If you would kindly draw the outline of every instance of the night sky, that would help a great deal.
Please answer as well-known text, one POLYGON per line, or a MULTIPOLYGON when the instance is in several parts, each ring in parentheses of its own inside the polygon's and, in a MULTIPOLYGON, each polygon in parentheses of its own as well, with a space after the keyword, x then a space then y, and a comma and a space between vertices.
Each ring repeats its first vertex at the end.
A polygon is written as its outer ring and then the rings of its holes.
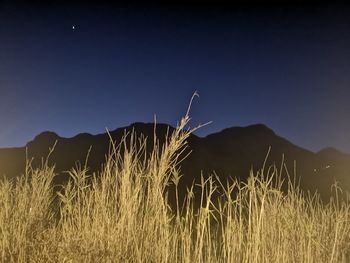
POLYGON ((228 127, 264 123, 281 136, 300 146, 315 151, 331 145, 350 154, 350 4, 257 4, 229 6, 225 4, 169 4, 151 3, 140 6, 136 4, 85 4, 79 3, 33 4, 9 3, 0 4, 0 147, 22 146, 42 131, 51 130, 64 137, 71 137, 81 132, 100 133, 137 122, 152 122, 156 113, 158 122, 174 125, 185 112, 191 96, 196 89, 201 96, 193 104, 191 126, 210 121, 214 122, 195 133, 201 137, 228 127))

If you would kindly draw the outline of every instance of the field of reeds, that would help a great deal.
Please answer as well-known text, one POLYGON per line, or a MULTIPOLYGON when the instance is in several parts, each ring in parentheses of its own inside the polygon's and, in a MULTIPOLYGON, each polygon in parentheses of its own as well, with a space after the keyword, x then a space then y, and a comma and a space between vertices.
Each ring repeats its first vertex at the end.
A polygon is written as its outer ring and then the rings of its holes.
POLYGON ((280 167, 265 167, 250 176, 248 182, 240 182, 233 179, 227 182, 220 182, 214 175, 188 188, 186 199, 179 201, 177 186, 182 177, 179 172, 180 158, 188 137, 193 130, 184 129, 189 120, 188 112, 161 148, 155 139, 151 156, 146 154, 146 139, 129 133, 129 140, 111 143, 111 151, 99 175, 91 176, 86 166, 78 166, 69 171, 71 180, 59 191, 53 191, 54 168, 44 161, 40 168, 32 168, 29 161, 25 174, 13 181, 2 179, 0 185, 0 262, 205 262, 350 262, 350 200, 337 198, 339 189, 333 185, 334 197, 326 204, 316 195, 306 195, 290 180, 287 193, 281 190, 280 167), (169 205, 167 191, 170 186, 176 189, 172 192, 178 202, 174 207, 169 205), (194 189, 199 189, 200 195, 194 195, 194 189), (219 193, 219 198, 213 198, 215 193, 219 193))

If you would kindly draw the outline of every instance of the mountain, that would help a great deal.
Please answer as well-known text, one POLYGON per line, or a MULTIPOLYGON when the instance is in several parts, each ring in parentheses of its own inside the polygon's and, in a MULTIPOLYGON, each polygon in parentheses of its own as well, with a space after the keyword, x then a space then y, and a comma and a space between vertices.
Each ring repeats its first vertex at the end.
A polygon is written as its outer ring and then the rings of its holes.
MULTIPOLYGON (((315 191, 317 189, 323 197, 328 198, 331 185, 336 179, 344 189, 350 190, 350 155, 341 152, 332 148, 328 148, 316 153, 307 150, 293 144, 279 135, 275 134, 273 130, 262 124, 257 124, 244 127, 231 127, 204 137, 198 137, 192 133, 188 139, 188 149, 192 152, 181 164, 182 180, 180 186, 183 195, 186 187, 190 186, 194 181, 198 182, 202 173, 206 177, 215 172, 221 180, 225 181, 230 176, 239 178, 244 181, 248 178, 250 170, 256 171, 261 168, 270 147, 272 147, 265 167, 273 164, 280 165, 283 156, 290 175, 296 174, 301 186, 305 190, 315 191)), ((43 132, 37 136, 24 147, 0 149, 0 175, 10 177, 23 174, 25 167, 25 160, 33 158, 32 165, 37 167, 48 154, 51 148, 57 140, 55 148, 50 157, 50 162, 55 165, 58 174, 55 183, 60 184, 66 180, 67 176, 64 172, 75 166, 77 162, 84 164, 90 148, 91 149, 87 163, 91 172, 99 170, 109 150, 110 139, 107 133, 93 135, 86 133, 82 133, 70 138, 63 138, 52 132, 43 132)), ((152 146, 154 130, 154 124, 137 122, 125 127, 119 128, 109 133, 112 139, 118 143, 124 134, 133 130, 138 134, 143 134, 148 137, 149 150, 152 146)), ((164 142, 167 130, 171 133, 175 129, 167 124, 156 124, 156 135, 160 142, 164 142)))

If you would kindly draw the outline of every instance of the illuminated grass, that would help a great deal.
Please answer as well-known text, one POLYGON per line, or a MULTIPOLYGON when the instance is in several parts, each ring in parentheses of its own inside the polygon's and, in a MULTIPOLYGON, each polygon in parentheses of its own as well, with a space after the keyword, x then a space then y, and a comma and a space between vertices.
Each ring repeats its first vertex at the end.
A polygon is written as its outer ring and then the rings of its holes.
MULTIPOLYGON (((187 139, 193 130, 183 130, 189 121, 188 112, 181 121, 173 134, 169 134, 166 142, 161 149, 155 139, 152 154, 146 158, 146 138, 138 137, 133 133, 126 135, 121 143, 111 143, 111 151, 99 176, 90 177, 87 167, 76 167, 69 172, 71 179, 62 192, 54 193, 52 183, 54 176, 54 169, 45 163, 38 169, 31 169, 28 162, 26 174, 14 183, 4 179, 0 182, 0 262, 271 262, 349 262, 350 244, 350 205, 349 200, 332 199, 326 206, 317 196, 305 196, 296 186, 290 183, 288 193, 283 193, 281 189, 280 170, 273 166, 266 171, 262 169, 245 183, 234 180, 230 182, 220 182, 214 175, 208 179, 202 178, 200 184, 189 189, 186 201, 171 208, 166 197, 167 185, 171 182, 175 188, 181 179, 178 170, 178 164, 187 139), (193 192, 194 187, 201 188, 201 195, 196 201, 193 192), (55 217, 54 198, 59 200, 59 213, 55 217), (213 194, 221 192, 220 200, 214 200, 213 194), (199 209, 195 209, 195 201, 199 204, 199 209)), ((175 190, 176 201, 179 193, 175 190)))

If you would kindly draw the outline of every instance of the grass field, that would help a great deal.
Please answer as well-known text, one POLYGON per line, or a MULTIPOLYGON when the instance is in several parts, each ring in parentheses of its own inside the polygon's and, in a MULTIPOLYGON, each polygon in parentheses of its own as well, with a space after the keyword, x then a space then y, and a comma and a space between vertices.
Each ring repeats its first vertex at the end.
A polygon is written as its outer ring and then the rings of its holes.
MULTIPOLYGON (((0 262, 208 262, 350 262, 350 199, 332 198, 328 204, 322 203, 317 195, 311 196, 302 193, 296 185, 290 182, 288 194, 281 191, 280 168, 270 167, 251 174, 248 182, 220 182, 213 176, 190 188, 185 201, 173 207, 169 207, 166 193, 168 183, 175 187, 181 179, 178 170, 182 150, 189 135, 194 130, 184 130, 190 118, 186 115, 161 149, 155 140, 152 154, 146 159, 146 139, 129 133, 131 139, 111 144, 111 151, 99 175, 90 178, 88 169, 83 165, 69 171, 71 179, 62 191, 56 193, 53 189, 54 168, 44 163, 37 169, 33 169, 28 162, 26 174, 15 181, 2 179, 0 183, 0 262), (195 200, 193 188, 201 188, 201 195, 195 200), (219 201, 211 198, 218 190, 221 195, 219 201), (195 202, 199 204, 199 209, 195 208, 195 202)), ((333 186, 335 196, 341 190, 333 186)))

